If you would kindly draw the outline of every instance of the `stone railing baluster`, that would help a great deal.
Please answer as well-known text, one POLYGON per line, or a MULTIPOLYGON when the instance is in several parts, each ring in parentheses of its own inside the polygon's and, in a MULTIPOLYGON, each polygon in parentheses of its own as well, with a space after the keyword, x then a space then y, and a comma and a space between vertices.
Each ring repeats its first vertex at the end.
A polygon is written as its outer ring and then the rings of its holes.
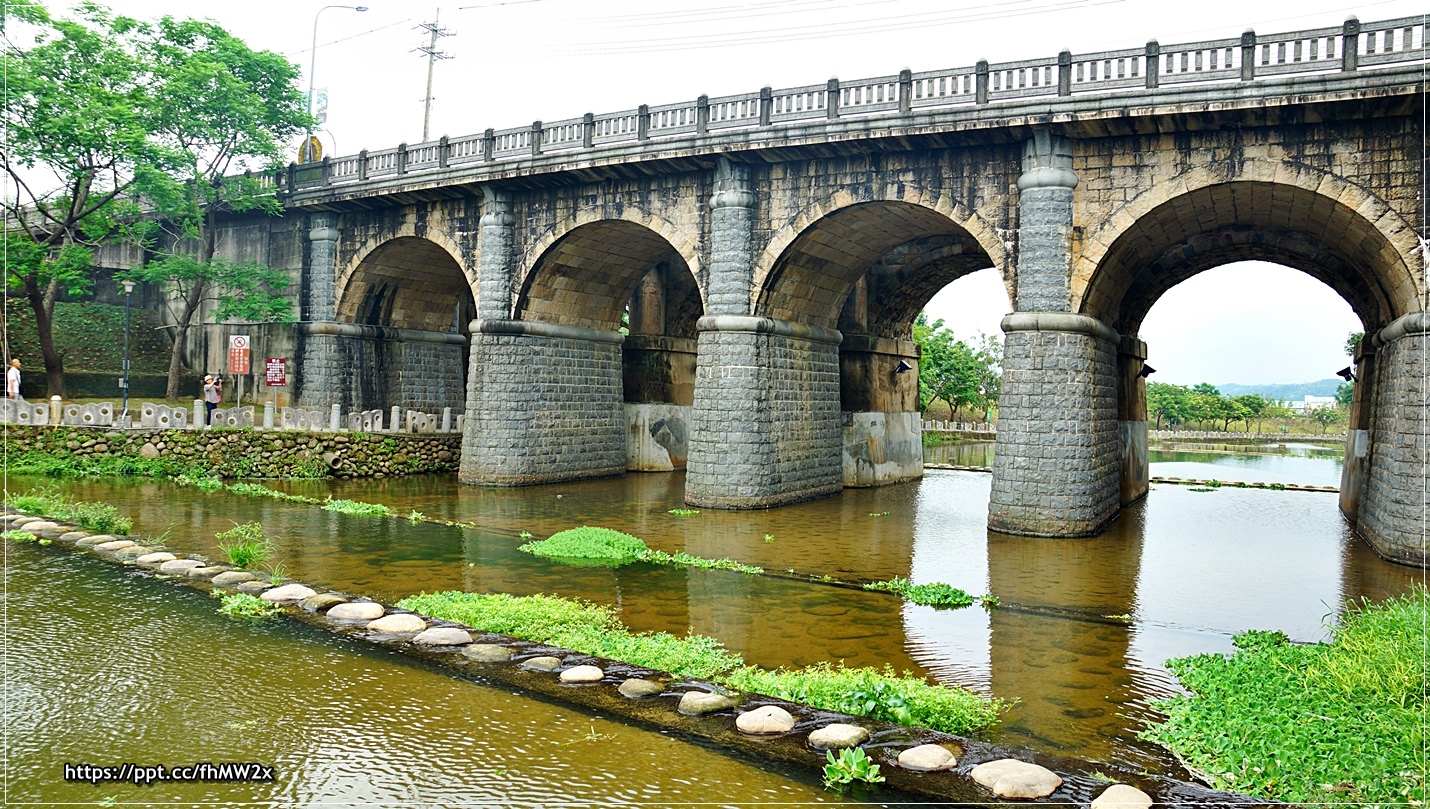
POLYGON ((1350 17, 1345 21, 1341 38, 1342 56, 1342 71, 1354 71, 1358 70, 1359 43, 1361 32, 1360 23, 1356 17, 1350 17))
POLYGON ((1062 50, 1058 56, 1058 96, 1071 96, 1072 69, 1072 56, 1071 52, 1067 50, 1062 50))
POLYGON ((450 151, 450 140, 447 135, 443 135, 439 140, 438 151, 438 167, 443 169, 448 168, 450 151))
POLYGON ((771 124, 773 109, 773 91, 771 87, 767 86, 760 89, 759 102, 759 126, 768 126, 771 124))
POLYGON ((899 113, 905 115, 910 113, 912 109, 913 85, 911 69, 905 68, 899 72, 899 113))
POLYGON ((832 78, 827 82, 826 97, 826 118, 832 120, 839 118, 840 98, 840 85, 837 78, 832 78))
POLYGON ((359 181, 366 181, 368 178, 368 150, 364 149, 359 152, 357 177, 359 181))
POLYGON ((1147 43, 1145 50, 1145 86, 1149 89, 1155 89, 1159 86, 1160 74, 1160 45, 1156 40, 1152 40, 1147 43))
POLYGON ((397 147, 396 158, 396 172, 399 176, 407 173, 408 148, 406 143, 402 143, 397 147))
POLYGON ((637 141, 647 141, 650 137, 649 133, 651 116, 649 106, 645 104, 641 104, 638 108, 637 117, 637 141))
POLYGON ((531 141, 531 152, 532 156, 540 156, 542 153, 542 143, 544 130, 542 121, 538 120, 532 124, 530 139, 531 141))
POLYGON ((975 70, 976 78, 976 88, 975 103, 981 105, 989 103, 989 89, 990 67, 989 63, 985 60, 981 60, 977 62, 975 70))
POLYGON ((697 98, 696 105, 696 133, 702 135, 708 133, 709 121, 709 98, 707 94, 702 94, 697 98))
POLYGON ((1257 39, 1254 31, 1248 30, 1241 35, 1241 81, 1249 81, 1255 78, 1257 39))
POLYGON ((484 131, 482 148, 483 154, 483 159, 486 163, 494 161, 495 142, 495 129, 489 128, 484 131))
POLYGON ((587 112, 583 117, 582 130, 582 144, 583 148, 590 148, 594 145, 595 119, 594 113, 587 112))

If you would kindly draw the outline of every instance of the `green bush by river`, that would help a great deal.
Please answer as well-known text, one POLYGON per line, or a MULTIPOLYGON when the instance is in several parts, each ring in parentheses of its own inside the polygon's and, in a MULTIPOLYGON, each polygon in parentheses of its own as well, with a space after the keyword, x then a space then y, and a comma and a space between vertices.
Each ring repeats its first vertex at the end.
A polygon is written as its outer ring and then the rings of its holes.
POLYGON ((1169 714, 1167 721, 1144 732, 1145 737, 1166 745, 1220 788, 1296 803, 1375 805, 1423 805, 1426 800, 1425 759, 1427 708, 1426 629, 1430 598, 1423 586, 1403 597, 1352 608, 1343 615, 1330 643, 1292 646, 1280 632, 1248 632, 1234 639, 1239 651, 1229 655, 1205 654, 1169 661, 1168 666, 1192 694, 1168 699, 1157 706, 1169 714))

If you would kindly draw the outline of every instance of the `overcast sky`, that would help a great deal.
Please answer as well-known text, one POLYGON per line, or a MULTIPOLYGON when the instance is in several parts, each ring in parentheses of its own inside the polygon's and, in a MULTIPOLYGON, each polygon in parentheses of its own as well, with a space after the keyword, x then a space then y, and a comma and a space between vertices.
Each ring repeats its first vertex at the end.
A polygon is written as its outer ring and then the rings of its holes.
MULTIPOLYGON (((431 136, 458 135, 692 98, 818 83, 834 76, 849 79, 967 65, 982 59, 1005 61, 1050 56, 1063 48, 1083 52, 1235 36, 1250 28, 1266 33, 1338 25, 1352 14, 1365 21, 1424 14, 1426 0, 1382 0, 1354 4, 1336 0, 942 0, 463 0, 440 6, 440 24, 450 32, 437 46, 450 57, 436 64, 431 136)), ((1175 382, 1295 382, 1323 378, 1346 363, 1340 347, 1358 322, 1333 291, 1297 272, 1261 265, 1236 265, 1198 277, 1171 291, 1152 311, 1143 329, 1160 380, 1175 382)), ((388 0, 357 0, 371 7, 365 12, 329 7, 319 19, 315 82, 330 98, 325 146, 334 155, 421 141, 427 59, 414 50, 428 39, 415 27, 438 16, 438 6, 388 0)), ((306 82, 318 1, 119 0, 110 7, 141 19, 166 14, 212 18, 256 47, 279 51, 303 67, 306 82)), ((930 307, 961 335, 995 331, 1009 301, 987 271, 950 286, 930 307)))

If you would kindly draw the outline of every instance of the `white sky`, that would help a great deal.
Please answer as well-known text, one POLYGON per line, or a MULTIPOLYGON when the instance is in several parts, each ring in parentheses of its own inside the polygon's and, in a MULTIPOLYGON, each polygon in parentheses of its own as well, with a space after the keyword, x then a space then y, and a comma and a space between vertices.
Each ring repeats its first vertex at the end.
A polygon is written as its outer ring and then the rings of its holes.
MULTIPOLYGON (((438 45, 453 58, 437 63, 431 136, 458 135, 679 100, 823 82, 833 75, 847 79, 968 65, 983 57, 995 62, 1047 56, 1067 47, 1073 53, 1142 46, 1149 38, 1168 43, 1237 36, 1249 27, 1265 33, 1340 25, 1349 14, 1366 21, 1424 14, 1426 0, 1287 0, 1170 2, 1159 0, 461 0, 441 6, 440 22, 454 33, 438 45)), ((1243 264, 1201 276, 1172 291, 1153 309, 1143 330, 1161 381, 1294 382, 1323 378, 1345 364, 1340 345, 1359 324, 1330 289, 1294 271, 1247 272, 1243 264)), ((420 141, 427 60, 413 50, 426 39, 414 26, 431 20, 438 6, 388 0, 352 0, 371 6, 365 13, 331 7, 320 15, 315 83, 329 90, 328 151, 335 155, 420 141)), ((317 1, 117 0, 109 4, 118 13, 144 18, 165 15, 210 17, 255 47, 279 51, 303 66, 306 81, 317 1)), ((929 308, 962 335, 993 332, 1009 304, 991 271, 952 284, 929 308)))

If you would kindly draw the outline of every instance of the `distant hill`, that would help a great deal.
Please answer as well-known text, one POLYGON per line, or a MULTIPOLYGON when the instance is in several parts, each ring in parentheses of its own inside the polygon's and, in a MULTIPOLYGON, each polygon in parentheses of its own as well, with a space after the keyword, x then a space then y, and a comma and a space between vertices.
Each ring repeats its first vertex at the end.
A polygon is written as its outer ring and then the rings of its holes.
POLYGON ((1224 384, 1216 386, 1224 396, 1232 397, 1247 394, 1256 394, 1267 398, 1284 401, 1301 401, 1306 395, 1323 396, 1333 396, 1342 381, 1336 377, 1312 382, 1276 384, 1224 384))

